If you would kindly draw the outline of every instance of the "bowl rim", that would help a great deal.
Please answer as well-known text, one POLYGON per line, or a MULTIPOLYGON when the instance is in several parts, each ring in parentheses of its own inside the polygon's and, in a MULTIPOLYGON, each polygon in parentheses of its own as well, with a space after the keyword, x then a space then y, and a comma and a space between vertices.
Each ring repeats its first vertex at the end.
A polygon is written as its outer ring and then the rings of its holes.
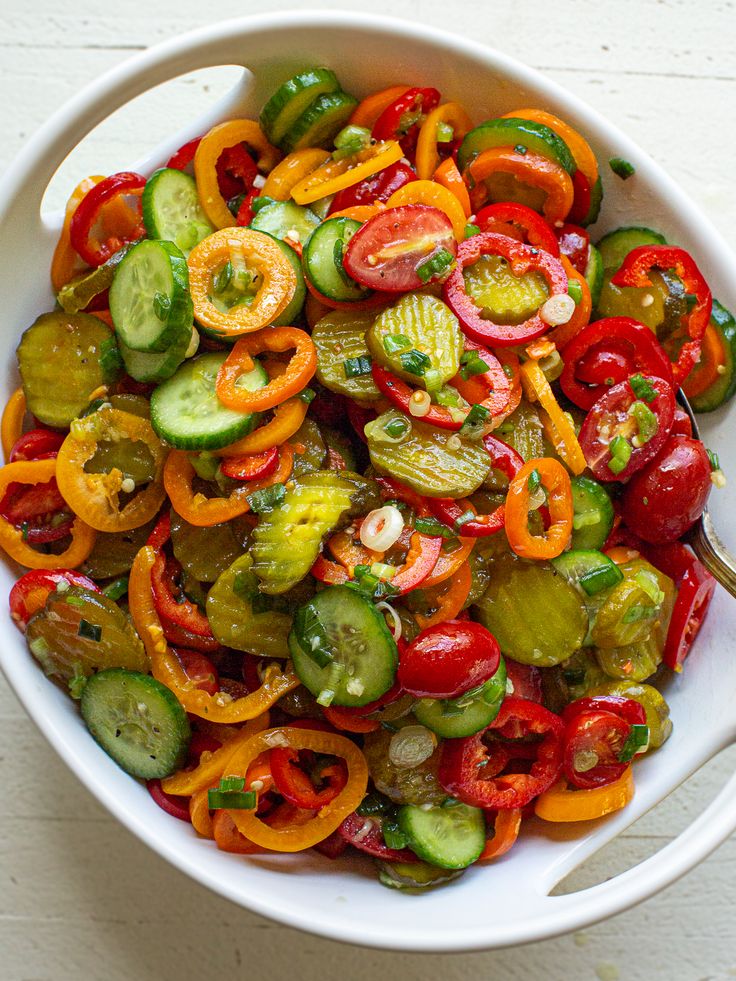
MULTIPOLYGON (((452 935, 401 939, 383 934, 358 920, 352 930, 331 930, 328 915, 316 920, 312 910, 300 915, 280 909, 277 900, 255 894, 244 896, 242 888, 217 878, 214 873, 176 850, 175 844, 151 830, 135 807, 122 808, 111 787, 98 779, 100 766, 76 755, 58 720, 35 711, 33 693, 22 690, 11 664, 2 664, 7 679, 34 723, 70 769, 105 808, 154 851, 196 881, 237 904, 286 925, 335 940, 365 946, 408 951, 439 952, 479 950, 537 941, 588 925, 638 903, 674 881, 719 845, 736 827, 736 777, 732 778, 709 808, 688 830, 700 829, 688 852, 676 852, 677 839, 648 861, 611 881, 611 888, 586 890, 574 895, 591 897, 577 905, 560 896, 540 918, 534 916, 497 938, 491 928, 481 936, 454 926, 452 935)), ((91 82, 61 107, 33 134, 0 181, 0 225, 9 209, 14 193, 24 182, 29 164, 48 151, 72 123, 89 115, 95 106, 118 87, 126 87, 136 76, 175 56, 182 59, 182 73, 200 66, 185 63, 200 46, 210 44, 227 35, 323 26, 414 38, 451 54, 473 58, 496 68, 519 83, 543 89, 585 124, 587 131, 607 141, 614 136, 624 155, 658 178, 663 196, 698 223, 697 239, 705 234, 721 253, 720 279, 736 269, 736 261, 721 234, 664 170, 602 114, 546 75, 487 45, 413 21, 351 11, 307 10, 245 16, 214 22, 166 40, 130 57, 91 82)), ((731 740, 714 740, 711 756, 731 740)))

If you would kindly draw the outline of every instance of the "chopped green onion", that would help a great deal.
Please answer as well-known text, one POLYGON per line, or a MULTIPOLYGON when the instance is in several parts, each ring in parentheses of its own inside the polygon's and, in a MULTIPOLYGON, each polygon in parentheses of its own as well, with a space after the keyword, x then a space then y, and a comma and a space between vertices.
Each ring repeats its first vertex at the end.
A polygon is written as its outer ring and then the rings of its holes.
POLYGON ((592 569, 580 576, 579 581, 580 585, 588 596, 593 596, 605 589, 616 585, 624 579, 623 574, 615 563, 611 562, 592 569))
POLYGON ((406 847, 408 843, 408 839, 395 820, 384 819, 382 822, 382 833, 385 845, 391 849, 400 850, 406 847))
POLYGON ((294 621, 294 629, 304 640, 302 645, 306 654, 321 668, 325 668, 334 661, 334 653, 328 639, 326 631, 317 611, 311 602, 298 608, 294 621))
POLYGON ((644 724, 632 724, 630 732, 617 760, 621 763, 629 762, 634 756, 642 752, 646 751, 649 745, 650 734, 648 725, 644 724))
POLYGON ((277 200, 269 196, 262 195, 262 196, 255 197, 251 203, 251 209, 254 215, 262 208, 273 203, 277 200))
POLYGON ((639 448, 647 444, 654 436, 658 432, 659 424, 657 417, 653 411, 647 406, 645 402, 637 400, 628 408, 628 414, 636 420, 638 427, 638 434, 633 437, 632 442, 634 447, 639 448))
POLYGON ((435 518, 431 517, 417 517, 414 522, 414 527, 417 532, 428 535, 437 537, 450 538, 452 534, 451 530, 445 525, 435 518))
POLYGON ((594 526, 600 522, 602 517, 600 509, 592 509, 573 515, 573 530, 579 530, 588 527, 594 526))
POLYGON ((516 144, 514 150, 518 153, 525 155, 528 149, 525 145, 521 144, 516 144))
POLYGON ((116 601, 128 593, 128 577, 124 576, 115 580, 106 586, 102 591, 107 597, 114 601, 116 601))
POLYGON ((632 455, 632 447, 624 437, 617 435, 611 441, 609 445, 609 452, 611 457, 608 466, 612 473, 617 474, 621 473, 626 467, 632 455))
POLYGON ((635 168, 631 163, 620 157, 614 157, 609 159, 609 165, 614 174, 615 174, 623 180, 626 180, 635 173, 635 168))
POLYGON ((454 128, 445 122, 441 121, 437 123, 436 132, 436 141, 439 143, 450 143, 454 138, 454 128))
POLYGON ((655 605, 659 605, 663 602, 665 594, 659 587, 659 583, 655 574, 645 569, 637 572, 634 578, 637 583, 652 601, 655 605))
POLYGON ((574 301, 576 305, 579 305, 583 297, 583 292, 580 283, 576 280, 572 279, 568 281, 568 294, 574 301))
POLYGON ((706 448, 706 452, 708 457, 711 471, 715 472, 721 469, 718 455, 709 449, 706 448))
POLYGON ((412 348, 410 351, 399 354, 400 363, 405 371, 411 374, 419 376, 423 376, 427 370, 432 364, 431 358, 422 352, 412 348))
POLYGON ((336 269, 342 281, 346 286, 351 287, 355 285, 355 281, 349 276, 344 267, 344 263, 345 243, 343 238, 337 238, 333 245, 333 261, 336 269))
POLYGON ((382 580, 389 580, 397 573, 397 568, 392 565, 379 562, 375 562, 370 567, 370 574, 382 580))
POLYGON ((409 431, 411 424, 406 420, 398 418, 395 418, 386 423, 383 428, 385 433, 392 438, 397 438, 402 437, 409 431))
POLYGON ((368 146, 371 140, 371 131, 367 128, 354 125, 347 125, 337 135, 334 140, 335 150, 332 155, 333 159, 338 160, 356 154, 368 146))
POLYGON ((444 539, 441 547, 441 551, 446 554, 450 554, 462 546, 461 545, 459 538, 453 535, 445 539, 444 539))
POLYGON ((156 291, 153 301, 153 308, 155 316, 161 321, 163 322, 167 320, 171 307, 171 298, 161 291, 156 291))
POLYGON ((368 356, 361 356, 346 359, 343 363, 343 368, 346 378, 353 378, 367 375, 371 373, 372 369, 372 359, 368 356))
POLYGON ((456 258, 446 249, 441 247, 436 249, 426 258, 417 265, 415 270, 420 280, 425 283, 436 276, 442 276, 454 263, 456 258))
POLYGON ((97 642, 101 641, 102 629, 101 625, 91 623, 85 619, 81 618, 77 632, 77 636, 97 642))
POLYGON ((208 809, 213 810, 227 809, 236 810, 251 810, 255 808, 257 804, 257 794, 253 791, 242 792, 232 791, 223 791, 211 788, 208 792, 208 809))
POLYGON ((336 690, 345 672, 345 665, 338 662, 333 662, 329 667, 326 687, 320 691, 316 699, 317 703, 325 708, 330 706, 336 694, 336 690))
POLYGON ((527 481, 528 490, 530 494, 534 494, 538 490, 541 485, 541 476, 538 470, 534 469, 530 474, 527 481))
POLYGON ((297 397, 308 404, 314 400, 316 396, 316 392, 312 388, 307 387, 300 392, 297 397))
POLYGON ((260 513, 269 512, 282 503, 285 497, 286 491, 283 483, 276 483, 272 485, 254 492, 246 497, 251 509, 255 513, 260 513))
POLYGON ((653 402, 657 397, 657 393, 653 386, 640 374, 634 374, 629 380, 629 384, 637 399, 641 400, 647 403, 653 402))
POLYGON ((465 380, 475 375, 487 373, 489 369, 488 365, 481 357, 477 350, 465 350, 460 359, 460 375, 465 380))
POLYGON ((356 808, 356 813, 361 816, 368 817, 385 814, 390 808, 388 801, 374 793, 368 793, 364 798, 360 805, 356 808))
POLYGON ((484 425, 490 415, 490 410, 484 406, 475 403, 471 408, 463 423, 459 432, 460 436, 472 438, 481 435, 484 425))
POLYGON ((229 259, 215 276, 213 282, 213 290, 216 295, 223 293, 229 285, 233 276, 233 268, 232 263, 229 259))
POLYGON ((383 341, 384 349, 388 355, 411 347, 411 342, 410 338, 402 334, 390 334, 384 336, 383 341))
POLYGON ((221 777, 217 790, 224 792, 239 792, 244 790, 245 786, 245 778, 234 776, 221 777))
POLYGON ((79 662, 74 662, 74 673, 72 677, 68 682, 68 689, 70 694, 73 699, 77 700, 81 699, 83 691, 88 679, 84 673, 79 662))
POLYGON ((444 385, 437 391, 433 393, 434 399, 437 404, 442 406, 455 408, 460 405, 460 396, 456 389, 448 385, 444 385))
POLYGON ((23 541, 28 541, 28 537, 30 529, 29 521, 23 521, 20 526, 21 534, 23 541))
POLYGON ((426 389, 432 396, 442 388, 442 375, 438 369, 430 368, 424 373, 424 383, 426 389))
POLYGON ((482 232, 479 226, 471 222, 467 222, 465 227, 464 234, 466 239, 482 232))
MULTIPOLYGON (((78 608, 84 608, 85 602, 81 597, 74 595, 70 595, 65 596, 65 600, 68 605, 78 608)), ((66 593, 68 586, 65 586, 63 590, 60 590, 57 586, 57 591, 66 593)))
POLYGON ((455 521, 453 526, 455 531, 460 532, 463 526, 477 517, 472 510, 468 510, 458 517, 455 521))

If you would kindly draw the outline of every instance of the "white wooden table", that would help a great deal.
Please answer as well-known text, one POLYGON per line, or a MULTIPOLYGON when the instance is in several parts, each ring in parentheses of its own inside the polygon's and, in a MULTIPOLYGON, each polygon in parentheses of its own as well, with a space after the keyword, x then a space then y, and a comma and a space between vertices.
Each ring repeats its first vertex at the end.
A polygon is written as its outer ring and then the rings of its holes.
MULTIPOLYGON (((427 981, 468 979, 599 981, 722 981, 736 976, 736 841, 732 840, 683 881, 641 907, 578 934, 522 948, 478 955, 424 957, 361 951, 299 934, 243 911, 195 885, 151 853, 102 810, 44 743, 0 677, 0 981, 192 981, 199 978, 266 976, 274 978, 427 981)), ((445 0, 371 0, 370 10, 445 26, 495 46, 541 69, 607 114, 659 160, 699 203, 735 247, 736 205, 732 178, 736 147, 733 111, 736 106, 736 11, 732 0, 620 0, 614 5, 591 0, 521 0, 513 4, 481 0, 465 0, 452 5, 445 0)), ((0 9, 0 168, 4 167, 34 129, 70 95, 131 52, 221 15, 281 9, 285 5, 265 0, 258 5, 217 7, 188 0, 126 0, 125 4, 90 5, 78 0, 3 0, 0 9)), ((576 874, 570 885, 588 885, 611 876, 661 847, 713 797, 736 762, 736 752, 719 758, 576 874)), ((49 193, 58 204, 82 173, 120 170, 146 141, 154 142, 170 121, 147 102, 77 152, 49 193)), ((213 98, 199 77, 175 83, 165 105, 181 120, 213 98)), ((364 3, 324 3, 327 7, 362 9, 364 3)), ((26 324, 3 324, 3 329, 19 332, 26 324)), ((290 7, 310 7, 311 3, 292 0, 290 7)))

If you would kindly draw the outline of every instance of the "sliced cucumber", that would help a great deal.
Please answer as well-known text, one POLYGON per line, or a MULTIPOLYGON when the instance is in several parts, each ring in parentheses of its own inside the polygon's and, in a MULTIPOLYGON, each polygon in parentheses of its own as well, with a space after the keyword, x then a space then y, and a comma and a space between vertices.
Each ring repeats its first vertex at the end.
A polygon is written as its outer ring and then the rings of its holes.
POLYGON ((605 235, 596 245, 600 253, 605 271, 617 270, 626 256, 632 249, 642 245, 665 244, 665 238, 659 233, 651 229, 641 226, 630 226, 617 229, 605 235))
POLYGON ((587 215, 581 220, 580 224, 584 227, 595 223, 598 219, 600 213, 603 197, 603 187, 600 175, 591 188, 591 196, 589 209, 587 215))
POLYGON ((588 259, 584 273, 584 277, 590 290, 592 306, 595 307, 599 301, 603 284, 604 274, 603 262, 600 252, 594 245, 590 244, 589 249, 588 259))
POLYGON ((306 299, 306 285, 300 256, 289 244, 274 236, 271 236, 277 243, 293 268, 296 278, 296 284, 294 294, 288 305, 271 326, 282 326, 294 324, 300 316, 306 299))
POLYGON ((582 549, 598 549, 602 548, 612 528, 614 519, 614 509, 609 495, 602 485, 593 479, 585 476, 578 476, 571 479, 574 512, 573 521, 572 548, 577 550, 582 549))
POLYGON ((300 206, 290 201, 275 201, 259 209, 253 218, 250 227, 256 230, 267 233, 279 240, 284 240, 288 233, 295 233, 299 242, 304 244, 321 221, 316 214, 307 207, 300 206))
POLYGON ((469 131, 462 142, 458 155, 458 167, 462 172, 473 159, 485 150, 498 147, 521 147, 550 159, 565 169, 571 176, 577 169, 572 153, 562 138, 549 127, 543 124, 519 118, 499 118, 487 121, 469 131))
POLYGON ((485 847, 486 837, 485 819, 482 810, 456 801, 448 801, 442 805, 426 808, 422 805, 403 805, 397 812, 398 825, 408 839, 409 847, 423 860, 441 868, 452 869, 464 869, 477 860, 485 847))
POLYGON ((591 597, 623 581, 623 574, 617 565, 606 555, 600 551, 589 549, 573 549, 552 560, 553 567, 572 584, 580 587, 587 596, 591 597))
POLYGON ((180 339, 166 351, 160 353, 135 351, 118 341, 119 349, 127 372, 132 378, 142 383, 159 383, 165 381, 171 377, 184 360, 191 338, 183 335, 180 339))
POLYGON ((402 863, 377 861, 379 882, 386 887, 409 893, 414 893, 444 884, 456 878, 462 874, 462 870, 446 870, 421 862, 402 863))
POLYGON ((286 134, 281 139, 279 145, 285 154, 308 147, 326 147, 331 145, 336 135, 345 125, 358 103, 356 99, 341 90, 318 96, 293 123, 286 134))
POLYGON ((193 322, 193 310, 188 286, 189 282, 187 262, 180 250, 172 242, 143 240, 127 253, 116 269, 109 296, 111 316, 118 336, 126 346, 134 350, 148 352, 165 352, 184 337, 190 339, 193 322))
POLYGON ((167 687, 149 675, 114 667, 100 672, 87 681, 81 697, 81 714, 92 736, 122 769, 133 776, 143 779, 163 778, 180 768, 186 760, 191 728, 185 710, 167 687))
POLYGON ((142 197, 142 212, 148 238, 169 241, 176 245, 185 256, 203 239, 215 230, 201 206, 195 180, 183 171, 171 168, 161 168, 153 173, 145 185, 142 197))
POLYGON ((497 671, 488 681, 455 699, 420 699, 415 705, 413 711, 418 721, 443 738, 463 738, 485 729, 497 716, 506 693, 506 667, 502 657, 497 671))
POLYGON ((714 298, 711 319, 711 324, 721 338, 725 353, 725 369, 719 376, 715 382, 699 395, 694 397, 689 400, 692 407, 696 412, 711 412, 718 408, 733 397, 736 391, 736 318, 714 298))
POLYGON ((266 103, 260 114, 260 125, 270 141, 278 145, 283 137, 297 119, 301 116, 311 103, 321 95, 339 91, 340 85, 334 73, 326 68, 313 68, 296 75, 282 84, 266 103))
POLYGON ((303 249, 302 258, 303 266, 306 277, 318 291, 328 298, 341 302, 350 302, 365 299, 371 292, 351 279, 344 270, 343 259, 348 243, 361 226, 361 222, 345 217, 328 219, 318 226, 310 236, 303 249))
MULTIPOLYGON (((151 423, 158 436, 176 448, 190 450, 210 450, 223 448, 248 434, 254 427, 259 417, 258 413, 241 413, 227 408, 219 402, 215 389, 217 373, 227 356, 227 352, 213 352, 196 357, 183 364, 170 379, 158 387, 151 396, 151 423)), ((256 361, 253 368, 238 380, 238 386, 248 391, 254 391, 268 384, 268 378, 261 364, 256 361)))
POLYGON ((383 616, 363 594, 348 586, 331 586, 316 595, 297 610, 289 641, 295 671, 304 685, 325 705, 361 706, 375 700, 391 688, 394 682, 398 660, 396 644, 383 616))

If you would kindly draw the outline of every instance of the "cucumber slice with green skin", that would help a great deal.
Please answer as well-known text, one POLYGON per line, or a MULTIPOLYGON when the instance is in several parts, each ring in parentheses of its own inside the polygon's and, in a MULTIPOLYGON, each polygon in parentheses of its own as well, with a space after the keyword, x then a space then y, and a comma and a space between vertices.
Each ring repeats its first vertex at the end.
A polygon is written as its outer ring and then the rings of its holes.
POLYGON ((441 868, 450 869, 464 869, 477 860, 485 847, 486 839, 486 825, 482 809, 453 801, 448 801, 442 805, 429 808, 416 805, 404 805, 398 809, 397 820, 400 828, 407 837, 410 848, 423 860, 441 868))
POLYGON ((593 597, 604 590, 617 585, 624 577, 620 569, 610 558, 600 551, 589 549, 573 549, 552 560, 553 567, 571 583, 580 587, 587 596, 593 597))
POLYGON ((283 240, 289 232, 296 231, 300 243, 304 243, 321 221, 316 214, 307 207, 303 207, 289 201, 275 201, 259 209, 249 226, 253 229, 267 233, 279 240, 283 240))
POLYGON ((342 265, 343 256, 352 236, 362 227, 360 222, 346 217, 327 219, 312 232, 303 249, 302 260, 305 275, 318 292, 329 298, 340 302, 351 302, 365 299, 372 292, 364 288, 348 276, 342 265))
POLYGON ((173 375, 184 360, 191 338, 183 337, 166 351, 159 353, 134 351, 119 341, 119 347, 120 353, 127 372, 132 378, 142 383, 160 383, 167 380, 173 375))
POLYGON ((603 284, 604 274, 603 262, 599 251, 592 243, 589 247, 588 261, 584 273, 584 277, 590 290, 592 306, 596 306, 600 297, 603 284))
POLYGON ((278 145, 282 138, 313 101, 321 95, 339 91, 340 87, 339 81, 333 72, 326 68, 313 68, 296 75, 282 84, 266 103, 260 114, 260 125, 270 141, 278 145))
MULTIPOLYGON (((227 408, 219 402, 215 389, 217 373, 227 356, 227 352, 213 352, 196 357, 184 363, 169 380, 158 387, 151 396, 151 423, 159 438, 178 449, 193 450, 210 450, 223 448, 251 432, 259 418, 259 413, 240 413, 227 408)), ((255 361, 253 369, 239 378, 238 386, 250 391, 260 389, 268 383, 268 378, 261 364, 255 361)))
POLYGON ((134 350, 148 352, 165 352, 184 337, 189 340, 193 323, 193 310, 190 295, 187 263, 181 251, 172 242, 143 240, 127 253, 116 269, 109 295, 111 316, 118 336, 126 346, 134 350))
POLYGON ((355 98, 342 91, 319 95, 294 122, 278 144, 286 155, 299 149, 310 147, 327 147, 332 145, 334 138, 345 125, 358 103, 355 98))
POLYGON ((190 737, 190 726, 186 712, 169 689, 150 675, 114 667, 100 672, 88 680, 82 693, 80 706, 82 717, 94 739, 117 764, 130 775, 142 779, 153 779, 166 777, 181 767, 186 760, 190 737))
POLYGON ((300 256, 288 243, 273 235, 272 236, 290 263, 296 276, 296 284, 294 294, 288 305, 271 326, 282 326, 293 325, 301 314, 306 298, 307 290, 300 256))
POLYGON ((614 518, 614 510, 610 497, 602 485, 593 479, 585 476, 578 476, 571 479, 574 512, 573 519, 572 548, 576 550, 585 549, 598 549, 602 548, 612 529, 614 518))
POLYGON ((603 198, 603 187, 600 175, 591 188, 591 198, 588 212, 584 219, 579 223, 584 227, 593 224, 597 221, 599 216, 603 198))
POLYGON ((413 711, 418 721, 442 738, 463 738, 485 729, 496 718, 506 693, 506 667, 502 657, 498 669, 494 675, 483 684, 455 699, 421 699, 415 704, 413 711))
POLYGON ((714 298, 711 319, 711 323, 723 342, 725 353, 725 370, 711 386, 699 395, 689 400, 692 407, 696 412, 711 412, 718 408, 733 397, 736 391, 736 318, 714 298))
POLYGON ((153 173, 144 187, 142 198, 142 214, 147 234, 150 239, 166 240, 175 244, 185 256, 203 239, 215 230, 201 206, 195 180, 185 172, 172 168, 161 168, 153 173))
POLYGON ((651 229, 641 226, 631 226, 617 229, 604 236, 595 244, 600 253, 605 272, 616 270, 621 266, 624 259, 632 249, 644 245, 665 244, 666 240, 661 234, 651 229))
POLYGON ((474 158, 484 151, 492 148, 522 146, 531 152, 540 154, 561 166, 568 174, 573 175, 577 169, 572 153, 562 138, 550 128, 543 124, 518 118, 500 118, 487 121, 469 131, 462 142, 458 155, 458 167, 462 172, 474 158))
POLYGON ((331 586, 316 595, 297 610, 289 640, 289 644, 295 671, 303 684, 325 705, 361 706, 375 700, 391 688, 394 682, 398 661, 397 646, 383 616, 363 594, 348 586, 331 586))

